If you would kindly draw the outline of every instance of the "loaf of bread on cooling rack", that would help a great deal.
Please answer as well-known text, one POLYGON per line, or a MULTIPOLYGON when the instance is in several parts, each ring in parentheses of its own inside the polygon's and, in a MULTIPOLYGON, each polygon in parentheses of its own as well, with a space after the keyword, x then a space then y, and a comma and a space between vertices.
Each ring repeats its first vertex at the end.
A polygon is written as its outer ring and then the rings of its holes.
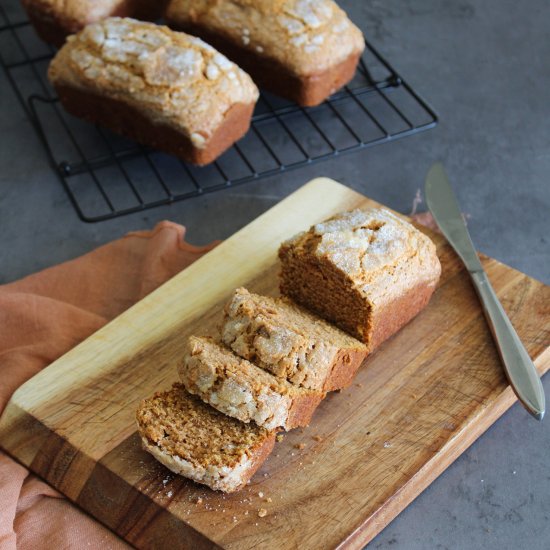
POLYGON ((154 148, 168 152, 194 164, 203 165, 211 162, 247 132, 258 95, 258 90, 248 75, 223 55, 200 39, 153 24, 126 18, 109 18, 101 22, 90 25, 67 41, 51 62, 48 75, 64 107, 72 114, 103 126, 154 148))
POLYGON ((305 106, 317 105, 353 78, 360 55, 365 47, 362 33, 349 19, 333 0, 170 0, 165 17, 170 26, 201 37, 224 53, 248 72, 259 86, 305 106))

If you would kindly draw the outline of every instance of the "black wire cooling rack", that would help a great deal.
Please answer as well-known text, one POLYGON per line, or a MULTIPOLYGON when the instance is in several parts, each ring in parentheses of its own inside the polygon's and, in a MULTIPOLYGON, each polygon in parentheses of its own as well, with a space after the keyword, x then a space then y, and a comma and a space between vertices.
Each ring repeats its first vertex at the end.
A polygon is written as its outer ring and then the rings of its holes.
POLYGON ((5 7, 0 6, 0 58, 9 82, 43 142, 51 162, 81 219, 88 222, 104 220, 234 186, 333 157, 414 134, 434 127, 437 123, 437 115, 367 41, 365 53, 353 81, 318 107, 303 108, 266 93, 261 94, 248 134, 215 162, 203 168, 194 167, 166 154, 152 150, 73 117, 63 110, 46 78, 47 66, 55 50, 38 39, 17 2, 8 0, 5 7))

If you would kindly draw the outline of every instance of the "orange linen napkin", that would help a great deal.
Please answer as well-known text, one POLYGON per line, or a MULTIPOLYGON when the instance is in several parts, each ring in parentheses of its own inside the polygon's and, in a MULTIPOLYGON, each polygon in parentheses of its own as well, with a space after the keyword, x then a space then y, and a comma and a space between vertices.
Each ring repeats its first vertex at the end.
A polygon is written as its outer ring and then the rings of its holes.
MULTIPOLYGON (((0 414, 16 388, 95 331, 217 245, 194 247, 184 242, 185 227, 169 222, 161 222, 151 231, 134 232, 76 259, 0 287, 0 414)), ((60 494, 0 451, 0 549, 53 547, 58 549, 103 548, 128 548, 122 540, 75 507, 60 494)))

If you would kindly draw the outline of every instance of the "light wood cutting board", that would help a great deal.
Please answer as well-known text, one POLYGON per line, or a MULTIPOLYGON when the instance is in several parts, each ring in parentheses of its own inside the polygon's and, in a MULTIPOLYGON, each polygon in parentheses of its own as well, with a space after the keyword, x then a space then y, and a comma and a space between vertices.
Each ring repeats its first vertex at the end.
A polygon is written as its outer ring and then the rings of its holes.
MULTIPOLYGON (((140 449, 133 416, 140 399, 167 387, 177 378, 175 366, 187 335, 214 332, 222 306, 236 286, 245 286, 254 292, 277 293, 277 249, 281 241, 339 211, 377 204, 330 179, 316 179, 297 191, 23 385, 13 396, 0 421, 0 442, 4 449, 130 543, 143 548, 308 548, 361 547, 375 536, 516 400, 508 387, 479 304, 464 268, 441 236, 434 235, 443 268, 441 282, 427 309, 370 357, 349 389, 328 395, 308 428, 288 433, 248 487, 233 496, 216 493, 174 475, 140 449), (268 511, 264 518, 257 517, 261 507, 268 511)), ((490 258, 482 261, 504 306, 541 373, 549 369, 550 288, 490 258)))

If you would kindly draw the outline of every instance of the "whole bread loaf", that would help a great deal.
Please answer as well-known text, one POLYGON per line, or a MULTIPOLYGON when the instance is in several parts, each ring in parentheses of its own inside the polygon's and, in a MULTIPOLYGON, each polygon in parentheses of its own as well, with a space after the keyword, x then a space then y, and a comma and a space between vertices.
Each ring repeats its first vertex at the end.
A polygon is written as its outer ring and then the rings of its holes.
POLYGON ((364 40, 361 32, 333 0, 171 0, 166 11, 166 20, 170 26, 200 36, 224 53, 248 72, 259 86, 303 105, 316 105, 345 84, 353 77, 360 56, 364 48, 364 40))
POLYGON ((125 18, 110 18, 88 26, 75 36, 71 36, 51 62, 48 75, 64 106, 69 112, 158 149, 174 154, 187 161, 201 165, 212 161, 247 131, 258 94, 258 90, 248 75, 223 55, 198 38, 170 30, 166 27, 125 18))
POLYGON ((412 225, 385 209, 374 208, 363 210, 359 209, 339 214, 284 242, 278 251, 282 266, 280 284, 281 292, 330 321, 368 345, 369 351, 373 350, 410 320, 425 307, 435 289, 441 270, 434 243, 424 234, 412 225))
POLYGON ((151 21, 160 18, 167 4, 167 0, 22 0, 23 5, 38 35, 45 41, 60 47, 65 41, 67 35, 73 34, 81 30, 87 25, 112 16, 129 17, 142 20, 151 21))
POLYGON ((245 486, 247 482, 268 457, 273 448, 276 434, 254 424, 246 425, 215 410, 187 392, 182 384, 175 384, 171 390, 157 393, 140 404, 136 414, 138 430, 142 440, 143 448, 169 469, 215 490, 234 492, 245 486))

